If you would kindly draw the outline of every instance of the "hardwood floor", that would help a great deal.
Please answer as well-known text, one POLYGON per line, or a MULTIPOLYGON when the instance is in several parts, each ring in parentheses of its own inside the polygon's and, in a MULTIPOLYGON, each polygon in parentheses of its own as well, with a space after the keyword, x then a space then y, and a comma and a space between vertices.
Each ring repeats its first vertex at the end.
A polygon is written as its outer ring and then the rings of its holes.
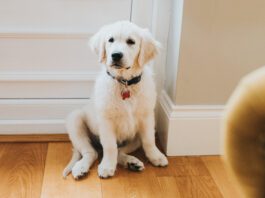
POLYGON ((228 198, 235 198, 240 197, 234 186, 233 182, 227 173, 219 156, 191 157, 169 157, 169 166, 165 168, 158 168, 150 165, 140 150, 134 154, 141 159, 145 164, 146 169, 142 172, 131 172, 119 166, 114 177, 109 179, 100 179, 97 175, 97 169, 98 161, 94 164, 87 178, 80 181, 75 181, 70 174, 66 179, 62 179, 62 170, 68 162, 71 156, 71 146, 69 142, 64 143, 0 143, 0 197, 7 198, 61 198, 89 197, 94 198, 100 197, 109 198, 124 198, 128 197, 133 198, 144 197, 159 198, 161 197, 166 198, 217 198, 221 197, 228 198))
POLYGON ((26 144, 24 143, 17 143, 11 144, 5 143, 7 144, 0 144, 0 197, 7 198, 12 197, 16 198, 23 197, 40 197, 41 190, 45 164, 45 160, 47 151, 47 144, 39 143, 26 144))

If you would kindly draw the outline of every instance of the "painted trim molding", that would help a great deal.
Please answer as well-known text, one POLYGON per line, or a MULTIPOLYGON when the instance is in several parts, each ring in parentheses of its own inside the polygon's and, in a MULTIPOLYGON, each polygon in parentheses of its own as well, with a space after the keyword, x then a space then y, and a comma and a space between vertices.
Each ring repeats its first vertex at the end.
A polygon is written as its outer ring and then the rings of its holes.
POLYGON ((36 134, 61 134, 66 133, 65 126, 65 122, 63 119, 59 119, 39 120, 35 120, 31 119, 33 120, 1 120, 0 123, 0 135, 7 135, 36 134))
POLYGON ((85 31, 79 32, 81 31, 77 32, 72 31, 72 32, 66 30, 64 31, 56 31, 44 30, 40 31, 30 30, 5 30, 0 29, 0 38, 17 39, 87 39, 93 35, 93 34, 94 33, 85 31))
POLYGON ((51 98, 89 98, 92 92, 94 83, 97 77, 98 72, 94 71, 86 71, 82 72, 24 72, 0 72, 0 99, 25 99, 36 98, 40 99, 51 98))
POLYGON ((0 118, 0 135, 10 135, 33 134, 66 134, 65 125, 65 119, 70 112, 74 110, 82 107, 88 104, 89 99, 0 99, 0 109, 1 113, 0 118))
POLYGON ((197 155, 213 155, 220 154, 222 150, 221 145, 222 139, 223 137, 221 133, 221 124, 224 107, 223 105, 175 105, 170 98, 167 93, 163 90, 159 99, 157 110, 157 129, 159 138, 161 143, 164 150, 168 156, 197 155))
POLYGON ((95 81, 97 76, 99 72, 0 72, 0 82, 3 81, 95 81))

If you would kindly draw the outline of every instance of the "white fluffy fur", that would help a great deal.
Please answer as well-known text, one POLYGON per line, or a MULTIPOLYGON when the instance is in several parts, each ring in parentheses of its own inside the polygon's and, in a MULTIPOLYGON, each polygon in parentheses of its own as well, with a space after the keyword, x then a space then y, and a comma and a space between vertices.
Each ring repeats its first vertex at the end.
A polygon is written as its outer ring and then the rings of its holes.
POLYGON ((73 176, 77 179, 83 176, 88 172, 91 165, 97 158, 97 151, 92 147, 88 130, 93 134, 99 138, 103 148, 103 158, 98 168, 99 177, 106 178, 114 175, 117 163, 127 167, 131 164, 138 167, 138 170, 144 170, 144 165, 140 160, 133 156, 126 154, 135 150, 142 145, 147 157, 154 166, 166 166, 168 163, 167 159, 158 149, 155 144, 155 132, 154 109, 156 101, 156 95, 155 86, 151 71, 147 64, 157 54, 159 43, 155 41, 149 31, 141 28, 127 21, 121 21, 104 27, 96 34, 91 38, 90 43, 92 50, 99 55, 99 60, 102 64, 103 68, 96 81, 94 95, 89 104, 85 107, 70 114, 67 120, 67 129, 74 148, 72 159, 63 172, 64 177, 71 172, 73 176), (128 80, 142 73, 142 80, 138 83, 128 87, 131 93, 131 97, 125 100, 122 99, 121 92, 124 87, 121 83, 107 75, 106 69, 114 76, 121 77, 128 80), (123 68, 119 69, 112 66, 111 54, 115 52, 123 52, 122 64, 123 68), (117 147, 117 142, 120 143, 127 140, 127 145, 120 148, 117 147), (126 42, 128 38, 134 39, 135 45, 128 45, 126 42), (114 42, 109 42, 110 37, 114 37, 114 42))

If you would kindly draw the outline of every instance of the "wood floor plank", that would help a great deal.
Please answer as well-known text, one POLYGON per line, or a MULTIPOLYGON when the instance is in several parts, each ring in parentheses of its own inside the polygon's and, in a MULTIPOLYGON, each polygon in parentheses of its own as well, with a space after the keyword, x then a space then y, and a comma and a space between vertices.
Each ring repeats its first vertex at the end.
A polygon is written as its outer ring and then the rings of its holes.
POLYGON ((44 168, 47 149, 47 143, 6 143, 4 144, 0 144, 0 197, 9 198, 36 198, 40 197, 44 168))
POLYGON ((156 171, 156 176, 160 177, 161 176, 178 176, 176 177, 183 176, 209 176, 210 174, 208 170, 199 156, 188 156, 190 157, 184 156, 185 157, 180 156, 178 157, 168 157, 169 163, 168 167, 165 168, 158 171, 156 171))
POLYGON ((153 172, 153 168, 150 164, 146 164, 146 169, 142 172, 132 172, 126 169, 122 168, 119 167, 117 171, 115 176, 113 178, 105 180, 101 180, 103 198, 111 198, 115 193, 115 198, 129 198, 133 197, 137 198, 146 197, 159 198, 163 196, 162 193, 160 184, 157 178, 153 172), (119 193, 116 192, 118 191, 119 193))
POLYGON ((165 176, 174 176, 177 188, 179 193, 176 197, 185 198, 201 198, 199 197, 205 198, 209 197, 209 198, 213 197, 217 198, 222 196, 219 190, 210 174, 210 173, 200 157, 198 156, 192 156, 186 157, 175 157, 169 158, 169 170, 165 169, 163 174, 157 172, 156 174, 158 178, 165 176))
MULTIPOLYGON (((114 177, 107 179, 103 179, 99 182, 101 182, 102 192, 102 197, 105 198, 112 198, 115 194, 115 197, 120 198, 126 198, 127 195, 125 194, 129 192, 130 196, 132 191, 132 195, 133 194, 135 195, 131 197, 138 197, 137 193, 136 195, 134 189, 131 191, 126 189, 126 184, 122 178, 123 170, 122 170, 123 168, 118 167, 116 171, 116 173, 114 177)), ((133 189, 133 186, 132 187, 133 189)))
POLYGON ((216 185, 211 176, 183 176, 179 177, 175 177, 177 186, 179 190, 181 198, 221 198, 223 197, 220 192, 216 185))
POLYGON ((225 166, 220 156, 204 156, 206 157, 202 157, 202 159, 209 171, 215 181, 215 182, 223 195, 226 198, 243 197, 240 193, 235 186, 235 184, 232 179, 227 172, 225 168, 225 166))
MULTIPOLYGON (((145 165, 146 168, 142 174, 139 174, 135 176, 131 176, 128 184, 131 185, 135 185, 139 192, 142 198, 143 197, 147 197, 158 198, 163 197, 162 190, 159 182, 154 172, 162 169, 160 168, 152 166, 150 163, 145 165)), ((124 180, 126 180, 126 176, 125 174, 124 180)))
MULTIPOLYGON (((128 190, 125 192, 129 194, 127 195, 137 195, 137 194, 139 195, 134 197, 145 197, 159 198, 163 197, 161 187, 157 178, 148 177, 136 178, 132 177, 128 179, 125 178, 123 179, 125 184, 126 184, 126 189, 128 190), (133 193, 134 192, 136 193, 133 193)), ((128 197, 132 197, 134 196, 126 196, 128 197)))
POLYGON ((174 177, 157 177, 158 180, 162 191, 163 197, 168 198, 172 197, 179 198, 181 197, 180 191, 182 190, 180 189, 179 189, 176 183, 176 178, 174 177))
POLYGON ((58 198, 62 197, 63 198, 71 198, 76 197, 81 198, 94 197, 92 198, 102 197, 100 181, 97 175, 97 172, 95 167, 92 168, 87 178, 79 181, 74 180, 70 174, 65 180, 62 176, 62 171, 69 161, 71 157, 71 143, 49 143, 44 175, 44 177, 41 198, 50 198, 54 197, 58 198))

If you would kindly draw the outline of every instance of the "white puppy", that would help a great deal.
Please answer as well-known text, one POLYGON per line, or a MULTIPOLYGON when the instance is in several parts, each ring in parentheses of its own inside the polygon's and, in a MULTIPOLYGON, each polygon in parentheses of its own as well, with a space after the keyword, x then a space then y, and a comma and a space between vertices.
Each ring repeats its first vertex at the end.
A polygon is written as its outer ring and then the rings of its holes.
POLYGON ((144 164, 137 158, 127 154, 134 151, 142 145, 145 153, 147 157, 154 166, 166 166, 168 163, 167 159, 159 150, 155 144, 155 132, 154 109, 156 101, 156 95, 155 86, 150 69, 147 64, 150 60, 154 58, 158 51, 159 43, 155 41, 148 30, 140 28, 132 23, 127 21, 123 21, 105 26, 91 38, 90 43, 92 50, 98 54, 100 63, 104 66, 96 81, 94 95, 89 105, 70 114, 67 120, 67 129, 74 148, 72 159, 63 172, 64 177, 71 172, 74 178, 78 179, 87 174, 91 165, 97 158, 97 153, 92 144, 99 139, 103 149, 103 158, 98 168, 98 175, 103 178, 106 178, 114 175, 117 163, 132 170, 144 170, 144 164))

